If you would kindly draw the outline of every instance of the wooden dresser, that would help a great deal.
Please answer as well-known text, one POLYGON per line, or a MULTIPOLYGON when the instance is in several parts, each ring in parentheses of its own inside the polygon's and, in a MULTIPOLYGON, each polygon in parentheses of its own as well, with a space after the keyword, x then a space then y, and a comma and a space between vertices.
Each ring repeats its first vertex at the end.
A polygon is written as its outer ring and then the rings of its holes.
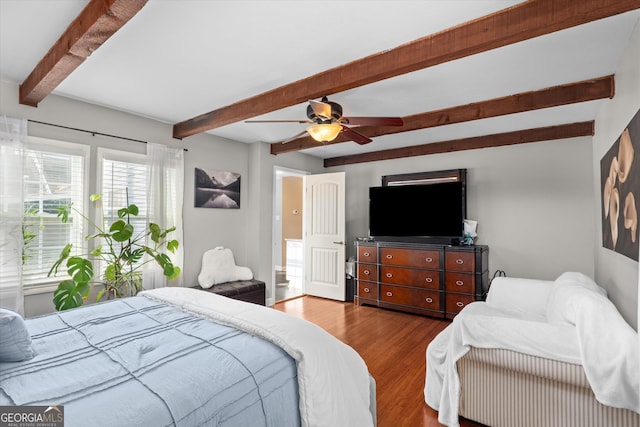
POLYGON ((462 246, 390 242, 356 242, 357 254, 357 291, 355 300, 358 305, 365 304, 437 317, 453 318, 467 303, 482 299, 483 292, 488 286, 488 247, 484 245, 462 246))

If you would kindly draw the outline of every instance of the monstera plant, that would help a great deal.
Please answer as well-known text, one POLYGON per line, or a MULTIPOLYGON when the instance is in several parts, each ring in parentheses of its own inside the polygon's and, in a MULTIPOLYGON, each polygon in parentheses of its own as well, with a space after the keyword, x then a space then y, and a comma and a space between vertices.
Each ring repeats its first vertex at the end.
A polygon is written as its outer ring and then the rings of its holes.
MULTIPOLYGON (((96 301, 106 298, 116 298, 135 295, 142 290, 142 267, 149 262, 156 262, 160 267, 167 278, 174 279, 180 274, 181 268, 175 265, 164 250, 174 253, 179 244, 177 240, 171 240, 167 237, 175 228, 161 229, 157 224, 151 223, 141 231, 136 231, 130 219, 140 213, 135 203, 118 210, 118 218, 108 228, 102 224, 96 224, 70 204, 58 208, 58 218, 65 223, 69 221, 72 211, 78 214, 92 225, 97 232, 85 237, 89 241, 97 239, 95 247, 88 254, 72 255, 73 244, 69 243, 63 249, 58 260, 54 264, 47 275, 54 276, 65 262, 67 274, 70 278, 59 283, 54 293, 53 303, 58 311, 81 306, 89 296, 92 283, 103 286, 96 296, 96 301), (99 261, 103 271, 95 279, 94 260, 99 261)), ((100 195, 94 194, 89 198, 93 202, 100 200, 100 195)))

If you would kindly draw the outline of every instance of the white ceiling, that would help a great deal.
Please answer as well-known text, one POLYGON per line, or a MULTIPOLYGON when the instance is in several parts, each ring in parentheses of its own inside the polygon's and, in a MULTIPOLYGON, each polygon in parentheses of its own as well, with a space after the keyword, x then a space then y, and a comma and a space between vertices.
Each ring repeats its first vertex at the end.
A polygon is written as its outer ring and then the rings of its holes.
MULTIPOLYGON (((368 0, 302 0, 280 1, 256 0, 149 0, 148 4, 55 89, 54 93, 173 124, 317 73, 520 3, 513 0, 368 0)), ((342 105, 345 116, 404 116, 613 74, 640 16, 640 9, 630 12, 329 96, 342 105)), ((88 1, 80 0, 0 0, 0 78, 20 84, 88 1)), ((305 150, 308 154, 325 158, 544 126, 593 120, 603 100, 378 137, 363 147, 351 141, 305 150)), ((305 124, 249 124, 241 122, 208 131, 209 133, 245 143, 282 141, 305 129, 305 124)), ((305 119, 306 103, 260 116, 265 119, 305 119)))

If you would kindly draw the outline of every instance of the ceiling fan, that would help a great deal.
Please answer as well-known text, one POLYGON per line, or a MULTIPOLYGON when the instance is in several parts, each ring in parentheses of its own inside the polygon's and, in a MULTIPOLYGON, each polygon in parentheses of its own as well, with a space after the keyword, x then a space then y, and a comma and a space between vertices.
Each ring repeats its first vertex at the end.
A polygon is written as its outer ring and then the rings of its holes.
POLYGON ((312 124, 306 130, 282 142, 283 144, 293 140, 307 133, 314 139, 319 142, 331 142, 341 134, 350 140, 362 145, 373 141, 368 137, 347 126, 347 125, 364 126, 403 126, 403 119, 399 117, 346 117, 342 116, 342 108, 340 104, 328 100, 326 96, 321 101, 309 100, 306 113, 308 120, 247 120, 246 123, 273 123, 280 122, 305 123, 312 124))

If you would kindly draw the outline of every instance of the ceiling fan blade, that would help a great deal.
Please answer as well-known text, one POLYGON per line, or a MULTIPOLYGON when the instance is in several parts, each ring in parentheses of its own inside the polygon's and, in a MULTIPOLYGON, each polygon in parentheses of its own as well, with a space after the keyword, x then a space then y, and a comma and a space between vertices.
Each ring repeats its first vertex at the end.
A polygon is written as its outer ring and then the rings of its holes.
POLYGON ((315 123, 309 120, 246 120, 245 123, 315 123))
POLYGON ((294 140, 306 134, 308 132, 305 130, 285 140, 280 142, 281 144, 285 144, 294 140))
POLYGON ((323 102, 313 100, 309 100, 310 105, 315 115, 324 119, 325 120, 331 119, 332 115, 332 109, 330 104, 323 102))
POLYGON ((370 126, 403 126, 403 119, 399 117, 343 117, 342 120, 345 123, 353 125, 370 126))
POLYGON ((371 142, 373 140, 366 136, 361 134, 354 130, 343 125, 342 128, 341 134, 347 138, 361 145, 363 145, 371 142))

